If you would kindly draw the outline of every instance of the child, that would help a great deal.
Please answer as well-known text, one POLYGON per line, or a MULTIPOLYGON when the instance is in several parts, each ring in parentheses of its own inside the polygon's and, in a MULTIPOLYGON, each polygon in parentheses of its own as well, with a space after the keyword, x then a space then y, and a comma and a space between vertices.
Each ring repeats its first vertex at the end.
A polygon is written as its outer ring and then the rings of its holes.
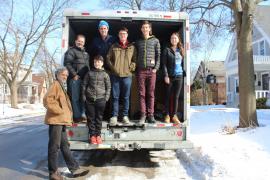
POLYGON ((89 141, 92 144, 101 144, 102 142, 101 135, 100 137, 102 124, 103 115, 106 103, 109 100, 111 88, 110 79, 108 75, 104 70, 103 68, 104 60, 102 56, 98 55, 94 57, 94 68, 93 68, 88 72, 83 81, 82 86, 82 98, 83 102, 85 102, 86 109, 87 123, 89 128, 89 132, 90 136, 89 141))

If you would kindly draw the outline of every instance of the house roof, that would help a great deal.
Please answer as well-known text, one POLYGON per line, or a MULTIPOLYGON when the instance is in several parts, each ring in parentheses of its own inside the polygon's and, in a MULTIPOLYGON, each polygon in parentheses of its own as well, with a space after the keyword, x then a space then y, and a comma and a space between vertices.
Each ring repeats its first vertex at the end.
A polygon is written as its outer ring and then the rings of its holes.
POLYGON ((270 36, 270 25, 269 21, 270 17, 270 6, 264 5, 258 5, 255 11, 255 17, 254 17, 256 22, 263 30, 267 35, 269 38, 270 36))
POLYGON ((207 72, 207 74, 212 74, 216 76, 225 76, 225 70, 224 61, 205 61, 207 62, 201 61, 200 66, 199 66, 195 76, 194 79, 196 79, 200 78, 201 75, 203 71, 203 66, 205 65, 207 72))
POLYGON ((45 81, 45 75, 41 74, 33 74, 32 77, 32 81, 38 84, 39 88, 38 89, 38 94, 40 94, 43 88, 45 81))

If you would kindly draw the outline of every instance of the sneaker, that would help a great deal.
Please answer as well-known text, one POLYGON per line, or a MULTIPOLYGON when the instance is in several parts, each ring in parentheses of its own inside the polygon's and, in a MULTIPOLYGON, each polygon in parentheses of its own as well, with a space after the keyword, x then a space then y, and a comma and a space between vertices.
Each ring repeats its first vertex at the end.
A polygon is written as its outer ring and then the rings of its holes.
POLYGON ((97 144, 97 140, 96 136, 91 136, 90 141, 91 144, 97 144))
POLYGON ((58 171, 57 171, 53 173, 50 173, 49 176, 49 180, 63 180, 64 179, 63 176, 62 177, 58 171))
POLYGON ((177 115, 174 115, 172 119, 172 122, 175 124, 180 124, 180 122, 177 115))
POLYGON ((102 144, 102 141, 101 136, 96 136, 96 140, 97 144, 102 144))
POLYGON ((117 118, 118 117, 114 116, 110 118, 110 125, 114 126, 117 125, 117 118))
POLYGON ((144 124, 146 119, 146 116, 144 115, 143 114, 139 120, 139 124, 144 124))
POLYGON ((148 122, 149 123, 156 123, 156 121, 153 115, 151 115, 150 117, 149 115, 148 122))
POLYGON ((171 116, 167 115, 166 114, 164 122, 166 123, 170 123, 170 117, 171 116))
POLYGON ((89 172, 90 171, 82 168, 78 168, 80 169, 76 169, 75 171, 71 171, 72 174, 74 178, 87 175, 89 172))
POLYGON ((129 124, 130 122, 129 117, 128 116, 124 116, 123 119, 123 123, 125 124, 129 124))

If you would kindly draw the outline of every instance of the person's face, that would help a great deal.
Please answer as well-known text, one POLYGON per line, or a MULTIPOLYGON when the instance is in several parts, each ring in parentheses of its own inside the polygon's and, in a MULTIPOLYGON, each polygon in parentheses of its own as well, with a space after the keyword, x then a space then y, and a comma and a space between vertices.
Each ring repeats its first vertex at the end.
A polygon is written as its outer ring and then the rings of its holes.
POLYGON ((102 37, 106 37, 108 34, 108 27, 104 25, 99 28, 99 32, 102 37))
POLYGON ((80 37, 80 36, 76 39, 75 43, 77 47, 82 48, 84 47, 85 43, 85 38, 84 37, 80 37))
POLYGON ((67 81, 68 75, 68 71, 66 70, 63 71, 58 74, 58 80, 62 82, 63 83, 65 83, 67 81))
POLYGON ((103 61, 99 60, 96 60, 95 58, 94 63, 94 67, 97 69, 101 69, 103 65, 103 61))
POLYGON ((171 44, 174 46, 175 46, 179 43, 179 39, 177 35, 173 34, 172 33, 170 40, 171 44))
POLYGON ((128 33, 125 31, 119 31, 119 34, 118 35, 121 42, 126 42, 127 41, 128 33))
POLYGON ((151 29, 151 28, 149 24, 144 24, 143 26, 142 24, 141 30, 144 36, 149 36, 151 29))

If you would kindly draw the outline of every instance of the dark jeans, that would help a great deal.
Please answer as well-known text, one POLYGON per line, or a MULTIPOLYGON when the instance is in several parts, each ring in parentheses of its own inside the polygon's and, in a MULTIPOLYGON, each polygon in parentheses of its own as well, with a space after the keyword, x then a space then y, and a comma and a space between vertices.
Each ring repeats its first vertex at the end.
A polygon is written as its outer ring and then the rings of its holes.
POLYGON ((122 115, 124 116, 128 116, 129 106, 130 91, 132 79, 132 77, 120 77, 112 75, 111 77, 112 89, 112 95, 113 107, 112 116, 118 116, 119 110, 119 98, 121 103, 122 101, 123 103, 123 111, 122 115))
POLYGON ((178 104, 180 93, 182 88, 183 76, 179 76, 176 78, 170 78, 170 84, 166 84, 166 88, 165 105, 165 110, 167 115, 171 115, 172 116, 176 114, 178 109, 178 104), (170 106, 171 105, 173 106, 170 106))
POLYGON ((100 136, 101 132, 103 116, 104 111, 106 103, 106 100, 104 99, 98 99, 95 101, 86 101, 86 114, 88 123, 89 131, 90 136, 96 135, 100 136))
POLYGON ((73 112, 73 118, 76 119, 81 118, 85 113, 85 111, 83 103, 81 101, 80 97, 81 89, 81 79, 76 80, 70 79, 68 83, 68 88, 69 94, 71 97, 71 101, 73 112))
POLYGON ((68 168, 71 172, 74 171, 79 168, 79 164, 77 162, 73 157, 69 148, 68 139, 67 141, 66 127, 62 125, 49 125, 49 134, 48 153, 48 169, 50 174, 55 172, 56 170, 57 172, 58 164, 58 155, 59 149, 60 149, 63 155, 63 156, 68 168))
POLYGON ((154 114, 154 105, 155 95, 154 96, 155 91, 156 75, 157 74, 152 72, 152 68, 149 68, 145 69, 139 69, 137 72, 137 77, 139 96, 140 110, 142 115, 153 116, 154 114), (147 100, 146 98, 147 96, 147 100))

